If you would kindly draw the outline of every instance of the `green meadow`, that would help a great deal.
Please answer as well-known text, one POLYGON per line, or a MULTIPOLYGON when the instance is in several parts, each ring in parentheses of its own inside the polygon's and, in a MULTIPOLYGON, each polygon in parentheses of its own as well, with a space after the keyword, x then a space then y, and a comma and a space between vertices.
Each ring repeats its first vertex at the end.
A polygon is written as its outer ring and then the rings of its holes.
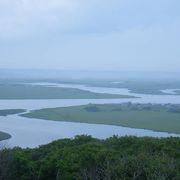
POLYGON ((10 136, 9 134, 4 132, 0 132, 0 141, 5 140, 11 138, 11 134, 10 136))
POLYGON ((102 105, 92 104, 81 106, 64 107, 58 108, 50 108, 38 110, 33 111, 29 113, 23 114, 21 116, 32 118, 40 119, 57 121, 78 122, 82 123, 101 124, 124 126, 134 128, 140 128, 174 133, 180 133, 180 105, 174 105, 166 104, 168 105, 139 104, 125 103, 123 104, 106 104, 102 105))
POLYGON ((0 116, 5 116, 17 114, 21 113, 26 112, 26 110, 20 109, 3 109, 5 110, 0 110, 0 116))
POLYGON ((110 94, 102 93, 93 93, 93 92, 76 89, 70 88, 48 87, 42 86, 23 85, 17 84, 0 84, 0 99, 105 99, 124 98, 134 98, 133 96, 123 95, 110 94))

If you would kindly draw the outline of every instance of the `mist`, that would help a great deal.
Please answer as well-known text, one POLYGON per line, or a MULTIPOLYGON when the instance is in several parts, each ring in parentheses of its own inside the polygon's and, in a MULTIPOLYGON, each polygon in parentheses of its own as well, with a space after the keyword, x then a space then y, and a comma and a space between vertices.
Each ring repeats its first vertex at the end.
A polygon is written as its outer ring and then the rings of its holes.
POLYGON ((179 34, 180 30, 180 13, 178 8, 180 4, 178 0, 171 1, 171 0, 146 0, 130 1, 132 0, 95 1, 71 1, 73 0, 33 1, 29 0, 23 1, 18 0, 12 1, 2 0, 0 3, 0 68, 17 69, 39 69, 89 71, 133 71, 144 72, 180 72, 180 38, 179 34))

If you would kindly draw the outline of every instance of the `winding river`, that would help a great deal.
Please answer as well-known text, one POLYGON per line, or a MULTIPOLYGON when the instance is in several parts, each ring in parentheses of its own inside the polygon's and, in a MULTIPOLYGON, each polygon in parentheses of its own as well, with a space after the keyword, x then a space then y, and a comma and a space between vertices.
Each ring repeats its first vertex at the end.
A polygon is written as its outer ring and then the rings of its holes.
MULTIPOLYGON (((0 142, 2 146, 6 146, 12 147, 16 146, 25 147, 36 147, 43 144, 46 144, 54 140, 62 138, 70 138, 76 135, 84 134, 91 135, 98 138, 106 138, 115 135, 123 136, 127 135, 136 136, 142 136, 163 137, 176 136, 180 137, 180 135, 171 133, 161 132, 157 132, 149 130, 130 128, 118 126, 106 125, 88 124, 82 123, 60 122, 51 121, 35 119, 31 119, 23 117, 16 115, 11 115, 9 116, 0 118, 0 130, 8 133, 12 135, 11 139, 0 142)), ((88 91, 102 93, 129 95, 135 96, 141 98, 123 99, 72 99, 50 100, 0 100, 0 109, 26 109, 27 111, 44 108, 65 107, 79 105, 83 105, 91 103, 103 104, 106 103, 121 103, 125 102, 142 103, 169 103, 180 104, 180 96, 176 95, 152 95, 138 94, 132 93, 127 89, 109 88, 95 87, 91 87, 83 85, 62 84, 46 83, 34 83, 30 85, 52 86, 63 87, 75 88, 88 91)))

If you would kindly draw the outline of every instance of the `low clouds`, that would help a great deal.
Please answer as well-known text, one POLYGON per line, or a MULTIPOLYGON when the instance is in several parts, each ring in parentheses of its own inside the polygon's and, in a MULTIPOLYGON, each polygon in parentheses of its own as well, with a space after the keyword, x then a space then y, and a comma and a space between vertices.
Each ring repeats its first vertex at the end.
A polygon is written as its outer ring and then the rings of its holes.
POLYGON ((73 1, 69 0, 63 1, 65 0, 51 0, 53 1, 45 0, 13 0, 15 1, 9 0, 1 0, 0 3, 0 27, 1 37, 8 37, 12 38, 18 36, 18 38, 29 36, 29 35, 32 36, 37 34, 55 30, 59 28, 60 25, 61 29, 65 29, 70 20, 70 14, 74 11, 76 7, 74 5, 73 1))
POLYGON ((90 0, 92 1, 84 0, 16 0, 0 0, 0 33, 1 38, 5 37, 22 36, 34 36, 45 33, 92 33, 98 33, 105 32, 120 31, 136 27, 152 26, 155 24, 160 24, 172 21, 174 17, 171 17, 173 13, 170 0, 161 0, 157 1, 147 0, 138 0, 134 1, 130 0, 90 0))
POLYGON ((180 53, 178 49, 180 45, 180 39, 179 35, 180 27, 180 13, 178 9, 180 5, 179 0, 157 0, 101 0, 0 0, 0 67, 21 68, 49 68, 72 69, 87 69, 134 70, 151 70, 180 71, 179 65, 180 53))

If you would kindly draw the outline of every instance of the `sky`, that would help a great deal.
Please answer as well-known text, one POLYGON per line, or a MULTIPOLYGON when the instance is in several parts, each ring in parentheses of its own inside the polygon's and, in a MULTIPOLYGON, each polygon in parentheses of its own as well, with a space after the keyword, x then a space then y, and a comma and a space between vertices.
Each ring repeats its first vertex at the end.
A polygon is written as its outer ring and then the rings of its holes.
POLYGON ((47 69, 80 70, 139 71, 180 72, 180 0, 0 0, 0 68, 47 69))

